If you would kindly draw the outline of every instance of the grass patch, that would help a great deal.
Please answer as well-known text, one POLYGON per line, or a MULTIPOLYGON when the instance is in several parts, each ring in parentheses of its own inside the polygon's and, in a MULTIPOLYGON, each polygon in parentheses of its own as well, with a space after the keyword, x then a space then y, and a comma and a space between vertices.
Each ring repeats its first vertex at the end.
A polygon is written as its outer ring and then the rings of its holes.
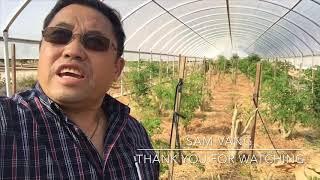
POLYGON ((251 177, 251 171, 249 166, 245 165, 241 165, 239 168, 239 175, 245 177, 251 177))
POLYGON ((24 77, 20 79, 17 80, 17 89, 18 91, 22 91, 27 89, 31 89, 36 83, 37 81, 36 77, 32 76, 27 76, 25 77, 24 77))
POLYGON ((160 124, 161 126, 161 119, 157 117, 153 118, 149 118, 142 121, 142 125, 144 126, 147 131, 148 135, 151 136, 155 133, 160 133, 161 131, 160 124))
MULTIPOLYGON (((169 143, 166 142, 158 139, 159 140, 152 141, 153 148, 158 149, 165 149, 169 148, 169 143)), ((169 168, 168 164, 160 162, 160 172, 161 174, 165 173, 165 171, 169 170, 169 168)), ((161 156, 168 157, 169 155, 169 151, 159 151, 157 152, 159 159, 161 156)))

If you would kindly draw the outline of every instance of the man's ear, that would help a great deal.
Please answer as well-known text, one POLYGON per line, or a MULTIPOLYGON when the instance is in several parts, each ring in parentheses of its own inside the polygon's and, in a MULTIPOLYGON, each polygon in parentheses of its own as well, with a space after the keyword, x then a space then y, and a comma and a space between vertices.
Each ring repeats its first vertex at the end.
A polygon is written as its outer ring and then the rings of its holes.
POLYGON ((116 60, 115 64, 116 62, 115 67, 116 65, 115 72, 115 81, 117 81, 117 80, 120 76, 122 72, 125 65, 125 60, 121 57, 120 57, 116 60))

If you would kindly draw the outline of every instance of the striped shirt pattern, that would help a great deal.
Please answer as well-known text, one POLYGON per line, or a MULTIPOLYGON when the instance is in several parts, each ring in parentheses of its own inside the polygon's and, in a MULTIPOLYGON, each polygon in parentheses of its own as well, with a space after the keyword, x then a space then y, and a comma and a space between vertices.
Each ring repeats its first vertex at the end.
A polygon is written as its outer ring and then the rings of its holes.
POLYGON ((110 96, 106 95, 103 102, 102 107, 108 119, 108 127, 104 144, 104 158, 100 156, 91 142, 86 136, 63 112, 58 105, 48 98, 37 83, 34 89, 17 94, 10 98, 4 97, 0 97, 0 179, 6 179, 10 180, 19 179, 31 180, 54 179, 75 179, 73 180, 102 179, 147 179, 159 179, 159 162, 136 162, 134 157, 138 154, 142 154, 148 157, 156 157, 155 151, 144 151, 142 152, 136 149, 152 149, 152 146, 145 130, 138 121, 129 115, 130 109, 110 96))

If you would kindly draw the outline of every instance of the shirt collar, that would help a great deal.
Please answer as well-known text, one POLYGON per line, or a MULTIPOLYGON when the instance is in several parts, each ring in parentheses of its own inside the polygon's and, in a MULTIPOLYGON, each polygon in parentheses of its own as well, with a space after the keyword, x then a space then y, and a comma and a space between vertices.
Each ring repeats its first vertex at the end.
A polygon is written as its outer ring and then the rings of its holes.
MULTIPOLYGON (((114 98, 107 94, 106 94, 103 100, 102 107, 106 115, 106 116, 110 117, 113 113, 120 113, 129 114, 130 112, 130 108, 126 105, 125 105, 114 98)), ((63 112, 59 105, 56 103, 45 94, 39 83, 40 82, 37 82, 34 88, 36 90, 37 94, 40 99, 41 102, 50 110, 56 111, 57 109, 59 112, 63 112)))
POLYGON ((34 88, 36 91, 37 95, 42 103, 49 109, 51 110, 52 109, 58 108, 60 111, 61 109, 57 103, 56 103, 45 94, 39 83, 40 82, 37 82, 34 87, 34 88))

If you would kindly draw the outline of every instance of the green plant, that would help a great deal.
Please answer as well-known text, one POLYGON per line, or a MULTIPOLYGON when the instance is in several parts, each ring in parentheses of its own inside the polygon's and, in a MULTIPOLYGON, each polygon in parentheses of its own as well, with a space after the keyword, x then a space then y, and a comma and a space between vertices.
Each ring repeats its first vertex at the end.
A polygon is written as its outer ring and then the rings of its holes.
MULTIPOLYGON (((296 71, 294 67, 289 62, 275 61, 276 62, 261 61, 257 55, 250 55, 250 56, 239 61, 239 70, 252 80, 255 81, 256 69, 256 63, 260 61, 262 68, 261 90, 262 94, 261 96, 262 100, 266 105, 262 111, 268 115, 270 120, 280 122, 284 137, 289 137, 294 127, 298 122, 307 125, 311 126, 316 124, 320 124, 314 117, 314 112, 316 107, 320 107, 320 103, 318 105, 314 97, 316 93, 316 79, 315 82, 315 90, 314 96, 311 92, 311 85, 310 80, 306 80, 306 77, 310 79, 310 72, 309 70, 305 76, 300 75, 296 77, 290 76, 289 71, 296 71)), ((320 88, 320 79, 319 81, 319 90, 320 88)), ((319 91, 319 99, 320 97, 320 89, 319 91)))
MULTIPOLYGON (((248 77, 252 79, 254 79, 256 75, 256 63, 260 61, 261 61, 261 59, 258 55, 252 54, 247 57, 240 60, 239 61, 238 67, 240 71, 246 75, 248 77)), ((267 62, 266 64, 271 64, 267 62)))
POLYGON ((221 54, 219 57, 218 55, 217 61, 213 62, 215 63, 218 70, 221 71, 228 73, 229 73, 232 66, 232 65, 231 61, 230 61, 223 56, 221 54))
MULTIPOLYGON (((153 148, 156 149, 167 149, 169 148, 169 144, 166 142, 158 139, 154 141, 152 141, 153 148)), ((168 164, 162 163, 160 161, 160 173, 162 174, 167 170, 169 169, 168 164)), ((158 156, 160 160, 161 158, 162 157, 168 157, 169 155, 169 151, 158 151, 158 156)))
POLYGON ((0 76, 0 88, 1 88, 5 86, 5 79, 0 76))
POLYGON ((242 165, 238 168, 241 168, 239 170, 239 174, 240 176, 249 177, 251 176, 251 171, 249 166, 247 165, 242 165))
POLYGON ((302 80, 291 78, 286 70, 285 64, 280 64, 272 77, 271 72, 270 74, 271 69, 267 70, 263 82, 263 91, 262 95, 263 101, 269 105, 268 113, 274 121, 279 121, 281 124, 283 129, 284 137, 289 137, 296 123, 301 122, 299 123, 306 124, 311 123, 313 118, 311 106, 312 104, 312 95, 309 89, 300 82, 302 80))
POLYGON ((36 83, 37 82, 36 77, 32 76, 26 76, 22 78, 17 80, 17 85, 18 89, 19 89, 23 90, 32 88, 36 83))
POLYGON ((173 110, 175 91, 175 86, 177 83, 176 79, 175 81, 171 81, 164 83, 160 83, 154 86, 152 89, 155 99, 155 108, 159 109, 160 115, 162 110, 173 110))
POLYGON ((153 118, 146 119, 142 121, 142 125, 144 126, 147 131, 148 135, 151 136, 155 133, 159 133, 161 130, 160 126, 161 124, 161 119, 157 117, 153 118))
POLYGON ((312 106, 316 114, 317 118, 320 118, 320 66, 318 66, 314 73, 315 78, 314 79, 314 98, 312 106))
POLYGON ((145 69, 152 78, 158 77, 159 75, 159 69, 160 71, 159 63, 157 62, 149 62, 151 63, 146 63, 145 68, 145 69))
POLYGON ((196 109, 200 107, 201 103, 203 102, 202 97, 204 92, 203 91, 203 87, 205 79, 203 75, 201 73, 195 72, 186 78, 183 88, 183 95, 181 101, 181 112, 185 117, 182 122, 186 128, 188 124, 189 126, 190 120, 191 120, 196 109))
POLYGON ((150 99, 146 96, 150 91, 150 86, 148 73, 146 68, 138 70, 139 69, 133 69, 128 73, 127 74, 127 79, 128 83, 130 86, 132 91, 132 95, 131 96, 139 106, 146 106, 150 103, 150 99))

